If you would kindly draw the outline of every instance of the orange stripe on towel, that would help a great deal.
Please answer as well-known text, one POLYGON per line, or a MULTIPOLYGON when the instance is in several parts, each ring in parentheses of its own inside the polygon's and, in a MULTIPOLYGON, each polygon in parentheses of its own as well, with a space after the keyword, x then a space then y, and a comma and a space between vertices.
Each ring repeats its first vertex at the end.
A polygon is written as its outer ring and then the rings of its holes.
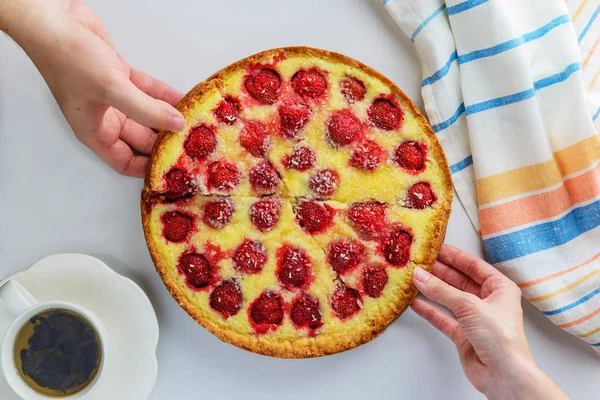
POLYGON ((594 135, 567 148, 554 153, 552 158, 545 162, 516 169, 493 175, 477 180, 477 188, 478 202, 480 206, 496 201, 538 190, 545 189, 556 185, 562 180, 563 176, 575 173, 589 167, 600 158, 600 138, 594 135))
POLYGON ((582 65, 582 69, 585 69, 591 58, 595 52, 597 48, 600 43, 600 34, 592 46, 592 47, 586 56, 586 57, 582 65))
POLYGON ((568 291, 588 280, 599 273, 600 273, 600 269, 597 269, 583 277, 562 288, 552 292, 545 295, 526 299, 531 302, 537 302, 546 300, 551 298, 555 296, 568 291))
POLYGON ((589 264, 599 258, 600 258, 600 252, 589 259, 579 264, 572 267, 540 278, 526 282, 518 284, 519 288, 524 288, 532 286, 552 279, 566 274, 578 269, 584 266, 589 264))
POLYGON ((590 83, 587 88, 587 93, 589 94, 594 87, 597 81, 600 76, 600 68, 598 68, 598 69, 593 77, 592 81, 590 83))
MULTIPOLYGON (((572 18, 572 22, 576 21, 579 16, 584 8, 588 0, 583 0, 582 2, 574 14, 572 18)), ((565 2, 566 4, 566 1, 565 2)))
POLYGON ((589 320, 600 313, 600 309, 598 309, 593 312, 577 320, 567 323, 558 325, 558 327, 564 329, 564 328, 568 328, 579 324, 589 320))
POLYGON ((581 175, 566 180, 556 189, 546 192, 526 197, 480 210, 481 231, 484 236, 558 216, 577 204, 588 201, 600 196, 600 163, 595 168, 581 175))
POLYGON ((592 336, 597 333, 600 332, 600 327, 597 328, 591 331, 584 334, 576 335, 581 338, 586 338, 592 336))

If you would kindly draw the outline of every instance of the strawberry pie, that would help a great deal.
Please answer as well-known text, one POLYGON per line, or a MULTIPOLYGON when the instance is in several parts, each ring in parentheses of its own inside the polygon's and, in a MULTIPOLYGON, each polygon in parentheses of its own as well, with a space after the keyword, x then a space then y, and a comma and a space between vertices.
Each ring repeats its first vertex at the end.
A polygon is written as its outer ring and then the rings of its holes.
POLYGON ((412 270, 418 266, 431 270, 443 240, 452 201, 451 179, 446 159, 430 126, 411 101, 390 80, 368 67, 343 55, 316 49, 301 47, 269 50, 230 65, 194 88, 178 105, 186 120, 186 128, 178 132, 161 132, 155 145, 142 195, 142 221, 148 247, 157 270, 172 296, 199 324, 224 341, 255 353, 288 358, 314 357, 341 352, 368 342, 379 334, 404 311, 418 293, 411 281, 412 270))

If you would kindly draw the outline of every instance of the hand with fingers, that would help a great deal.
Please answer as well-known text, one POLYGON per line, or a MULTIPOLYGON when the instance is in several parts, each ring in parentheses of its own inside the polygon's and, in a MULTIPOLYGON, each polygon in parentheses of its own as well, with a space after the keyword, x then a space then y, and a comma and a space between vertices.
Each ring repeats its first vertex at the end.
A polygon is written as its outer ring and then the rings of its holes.
POLYGON ((143 177, 148 160, 156 135, 153 129, 178 130, 183 129, 184 121, 182 116, 173 106, 183 97, 178 91, 142 72, 132 68, 119 54, 98 17, 79 0, 4 0, 0 6, 0 28, 15 39, 24 49, 38 68, 53 94, 59 106, 78 139, 118 172, 130 176, 143 177))
POLYGON ((491 265, 474 256, 448 245, 443 245, 431 274, 420 267, 413 272, 413 282, 422 294, 430 300, 448 308, 456 318, 451 317, 423 299, 417 298, 411 308, 455 343, 466 376, 475 388, 491 399, 567 399, 566 395, 538 368, 533 360, 524 332, 520 289, 491 265))

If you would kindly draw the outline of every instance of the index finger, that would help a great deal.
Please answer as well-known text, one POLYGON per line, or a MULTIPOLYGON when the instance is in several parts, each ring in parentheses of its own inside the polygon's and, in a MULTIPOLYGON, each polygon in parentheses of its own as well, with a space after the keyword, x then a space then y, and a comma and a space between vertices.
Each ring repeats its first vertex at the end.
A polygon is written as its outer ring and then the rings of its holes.
POLYGON ((131 67, 130 74, 130 79, 132 83, 145 93, 152 97, 166 102, 174 106, 182 99, 183 94, 161 81, 152 77, 149 74, 131 67))
POLYGON ((480 285, 489 278, 493 276, 496 276, 501 273, 491 265, 479 258, 475 256, 450 245, 443 244, 437 259, 445 264, 453 267, 456 269, 461 271, 471 278, 480 285))

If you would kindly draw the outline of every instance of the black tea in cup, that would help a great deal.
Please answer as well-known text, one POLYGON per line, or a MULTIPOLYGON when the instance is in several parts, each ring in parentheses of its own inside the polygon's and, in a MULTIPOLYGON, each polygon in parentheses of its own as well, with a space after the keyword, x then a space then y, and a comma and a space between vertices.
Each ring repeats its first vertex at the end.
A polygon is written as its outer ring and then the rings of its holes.
POLYGON ((102 359, 102 351, 98 334, 89 321, 77 313, 63 309, 49 309, 31 318, 21 329, 15 341, 14 352, 15 363, 21 377, 32 389, 41 394, 58 397, 71 395, 83 389, 94 380, 99 370, 102 359))

